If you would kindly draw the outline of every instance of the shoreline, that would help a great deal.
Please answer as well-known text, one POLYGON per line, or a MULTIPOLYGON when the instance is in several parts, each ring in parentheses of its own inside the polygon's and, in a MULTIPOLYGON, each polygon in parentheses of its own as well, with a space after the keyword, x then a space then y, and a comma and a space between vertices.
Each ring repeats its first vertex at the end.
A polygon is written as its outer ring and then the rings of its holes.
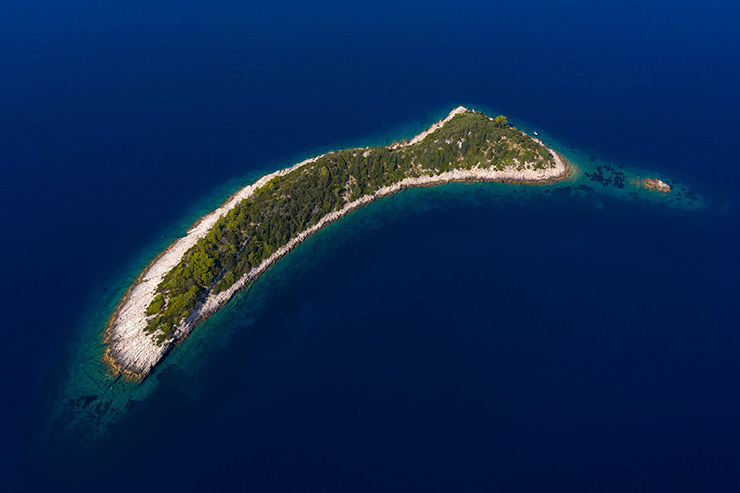
MULTIPOLYGON (((164 276, 179 263, 186 252, 211 230, 215 222, 273 178, 287 174, 330 153, 326 153, 263 176, 255 182, 236 191, 219 208, 197 220, 187 231, 185 236, 177 239, 149 263, 127 290, 108 321, 103 336, 104 349, 102 360, 111 371, 133 380, 144 379, 162 358, 176 345, 187 337, 198 323, 217 311, 239 291, 255 280, 279 259, 316 232, 347 214, 380 198, 397 193, 405 189, 459 182, 497 182, 526 185, 544 185, 565 180, 573 175, 573 166, 562 155, 548 148, 556 163, 556 167, 539 170, 527 169, 522 170, 508 169, 501 171, 489 168, 458 169, 439 173, 406 178, 346 204, 343 208, 325 215, 318 222, 299 233, 240 278, 229 288, 217 294, 208 294, 176 329, 173 337, 157 346, 151 334, 144 331, 147 320, 146 310, 164 276)), ((449 115, 405 143, 396 146, 409 146, 419 142, 427 136, 442 127, 456 115, 469 110, 457 106, 449 115)))

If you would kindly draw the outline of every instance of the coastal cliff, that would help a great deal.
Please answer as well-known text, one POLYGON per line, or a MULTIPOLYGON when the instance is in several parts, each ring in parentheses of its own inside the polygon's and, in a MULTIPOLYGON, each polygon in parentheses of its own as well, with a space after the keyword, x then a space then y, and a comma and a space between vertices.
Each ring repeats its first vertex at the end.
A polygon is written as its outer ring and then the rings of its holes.
POLYGON ((183 238, 178 239, 145 269, 128 291, 111 318, 105 333, 105 361, 115 370, 133 378, 144 378, 170 349, 189 334, 198 322, 216 311, 240 290, 307 237, 346 214, 377 199, 408 188, 461 181, 500 181, 525 184, 546 183, 566 179, 572 171, 564 159, 541 142, 510 126, 504 117, 493 118, 459 106, 445 118, 409 141, 388 146, 345 150, 328 153, 265 176, 237 192, 220 207, 197 222, 183 238))

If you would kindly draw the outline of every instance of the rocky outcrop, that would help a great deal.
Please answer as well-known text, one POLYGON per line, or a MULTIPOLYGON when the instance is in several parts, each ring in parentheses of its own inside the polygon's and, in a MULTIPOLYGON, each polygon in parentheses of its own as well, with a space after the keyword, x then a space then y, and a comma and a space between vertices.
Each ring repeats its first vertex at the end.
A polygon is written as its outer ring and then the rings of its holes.
POLYGON ((657 191, 663 193, 670 193, 671 189, 670 185, 659 179, 647 178, 643 180, 642 179, 641 184, 645 189, 657 191))
POLYGON ((645 178, 637 177, 639 178, 632 179, 631 183, 637 187, 666 194, 671 192, 671 186, 665 182, 659 179, 655 178, 645 178))

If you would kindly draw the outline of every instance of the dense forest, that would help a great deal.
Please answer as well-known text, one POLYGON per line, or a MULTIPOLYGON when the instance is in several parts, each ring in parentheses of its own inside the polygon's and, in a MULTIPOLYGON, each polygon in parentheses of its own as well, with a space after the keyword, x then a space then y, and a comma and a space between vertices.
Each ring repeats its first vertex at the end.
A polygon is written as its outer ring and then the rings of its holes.
POLYGON ((343 150, 329 153, 311 163, 270 181, 220 219, 205 237, 187 252, 180 263, 165 276, 148 308, 148 331, 153 334, 159 344, 172 337, 175 329, 194 309, 199 301, 209 294, 223 291, 299 233, 318 222, 327 213, 338 210, 348 203, 405 178, 476 166, 501 170, 510 167, 530 166, 537 169, 555 166, 553 158, 543 145, 509 125, 505 117, 501 116, 491 119, 480 113, 468 111, 457 115, 441 128, 414 145, 395 144, 391 146, 343 150))

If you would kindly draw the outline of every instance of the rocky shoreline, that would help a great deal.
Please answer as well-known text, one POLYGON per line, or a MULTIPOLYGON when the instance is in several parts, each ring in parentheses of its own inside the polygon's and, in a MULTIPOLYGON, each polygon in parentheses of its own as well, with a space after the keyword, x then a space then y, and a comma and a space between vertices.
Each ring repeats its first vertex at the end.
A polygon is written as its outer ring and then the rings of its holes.
POLYGON ((155 345, 149 334, 144 331, 146 324, 146 310, 154 297, 156 289, 166 274, 180 262, 183 256, 198 240, 206 235, 217 221, 263 185, 275 177, 284 175, 319 159, 322 156, 316 156, 284 169, 265 175, 252 184, 242 188, 228 198, 223 205, 198 220, 187 232, 186 236, 176 240, 153 260, 137 278, 127 291, 111 317, 104 333, 103 342, 106 346, 102 359, 114 370, 132 378, 141 378, 147 375, 157 361, 163 357, 173 344, 169 341, 160 346, 155 345), (151 364, 136 364, 144 361, 152 361, 151 364))
MULTIPOLYGON (((175 267, 190 248, 212 228, 216 221, 274 177, 284 175, 319 158, 308 159, 291 167, 264 176, 253 184, 239 190, 220 207, 202 218, 189 230, 186 236, 177 240, 148 266, 128 291, 109 321, 104 337, 105 349, 103 359, 116 372, 134 379, 145 378, 157 363, 179 342, 185 339, 198 323, 216 311, 234 296, 237 292, 264 272, 279 259, 311 235, 355 209, 381 198, 409 188, 470 181, 503 182, 522 184, 543 184, 563 180, 570 176, 572 168, 563 158, 552 150, 548 149, 555 161, 556 167, 536 170, 528 167, 521 170, 508 168, 501 171, 491 168, 458 169, 439 173, 406 178, 392 185, 384 187, 345 205, 342 209, 329 213, 312 226, 301 232, 225 290, 215 295, 210 294, 203 299, 187 319, 177 327, 173 337, 160 345, 156 344, 151 333, 145 332, 147 321, 146 310, 154 297, 156 289, 168 271, 175 267)), ((464 107, 457 107, 445 118, 403 145, 413 145, 443 126, 457 114, 467 111, 464 107)))

